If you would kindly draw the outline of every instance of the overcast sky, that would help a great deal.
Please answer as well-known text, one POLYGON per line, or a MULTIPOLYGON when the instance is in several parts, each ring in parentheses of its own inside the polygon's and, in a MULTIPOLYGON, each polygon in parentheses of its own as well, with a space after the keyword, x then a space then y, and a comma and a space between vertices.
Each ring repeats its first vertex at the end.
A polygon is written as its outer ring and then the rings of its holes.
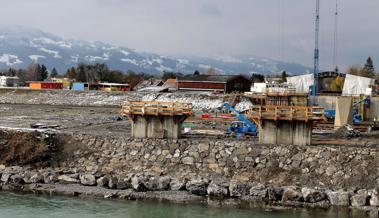
MULTIPOLYGON (((0 0, 0 26, 9 26, 16 25, 40 29, 67 38, 81 39, 91 41, 100 41, 144 51, 170 55, 230 56, 239 55, 255 55, 304 64, 309 66, 313 66, 315 0, 0 0)), ((379 70, 379 0, 339 0, 338 64, 344 67, 354 64, 363 64, 368 56, 372 56, 379 70)), ((331 69, 333 64, 333 41, 335 0, 321 0, 320 64, 323 70, 331 69)))

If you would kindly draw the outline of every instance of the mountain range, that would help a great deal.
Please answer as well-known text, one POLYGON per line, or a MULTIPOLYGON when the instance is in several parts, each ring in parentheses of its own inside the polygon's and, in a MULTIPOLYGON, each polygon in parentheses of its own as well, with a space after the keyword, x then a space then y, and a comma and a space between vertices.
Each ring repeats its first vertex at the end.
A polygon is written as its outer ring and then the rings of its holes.
POLYGON ((34 62, 46 65, 50 70, 54 67, 60 72, 64 72, 69 68, 75 66, 79 63, 96 63, 94 62, 106 63, 110 68, 124 71, 131 70, 138 72, 143 72, 153 74, 158 74, 164 71, 170 71, 186 73, 192 73, 196 70, 203 72, 207 71, 211 67, 221 74, 259 73, 264 74, 277 73, 284 70, 291 74, 302 74, 312 70, 308 67, 300 64, 277 61, 269 58, 264 58, 256 56, 220 57, 203 57, 199 56, 181 57, 174 57, 139 51, 125 47, 117 46, 102 42, 90 42, 82 40, 64 39, 56 35, 37 29, 32 29, 20 27, 0 28, 0 69, 17 68, 24 68, 34 62))

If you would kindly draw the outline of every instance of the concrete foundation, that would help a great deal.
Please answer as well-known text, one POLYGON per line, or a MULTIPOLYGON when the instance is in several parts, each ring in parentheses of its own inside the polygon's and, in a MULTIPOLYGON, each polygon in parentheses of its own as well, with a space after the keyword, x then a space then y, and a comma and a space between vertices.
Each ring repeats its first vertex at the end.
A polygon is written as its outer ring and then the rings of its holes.
POLYGON ((307 145, 311 145, 312 132, 312 128, 311 123, 296 121, 284 121, 262 120, 262 126, 259 131, 259 142, 263 144, 277 144, 296 145, 300 145, 302 146, 307 145))
POLYGON ((131 134, 133 138, 158 138, 175 139, 179 139, 181 136, 181 130, 182 126, 183 118, 179 116, 134 116, 132 120, 132 132, 131 134))

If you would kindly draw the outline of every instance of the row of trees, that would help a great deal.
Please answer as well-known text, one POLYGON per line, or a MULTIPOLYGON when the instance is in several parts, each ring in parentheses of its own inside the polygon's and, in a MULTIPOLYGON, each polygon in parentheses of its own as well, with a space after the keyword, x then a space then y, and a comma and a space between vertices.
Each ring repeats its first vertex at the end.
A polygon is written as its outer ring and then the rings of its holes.
POLYGON ((12 68, 8 69, 4 74, 4 75, 9 76, 15 76, 19 77, 20 81, 20 83, 24 84, 28 81, 42 81, 47 79, 49 75, 49 73, 46 66, 42 64, 43 65, 33 63, 29 65, 26 69, 17 69, 17 70, 12 68))
POLYGON ((137 73, 133 71, 129 70, 125 73, 121 71, 115 70, 110 70, 106 64, 99 63, 93 64, 85 64, 81 63, 75 68, 73 67, 67 70, 64 76, 77 81, 82 82, 98 82, 103 81, 115 83, 128 83, 132 89, 136 85, 143 80, 148 79, 153 77, 147 74, 141 73, 137 73))
MULTIPOLYGON (((20 69, 16 70, 11 68, 3 74, 10 76, 17 76, 20 78, 20 82, 25 84, 26 81, 42 81, 48 79, 48 77, 66 77, 81 82, 97 82, 101 81, 121 83, 129 83, 131 87, 133 87, 143 80, 155 77, 144 73, 137 73, 130 70, 125 73, 121 71, 109 69, 108 65, 102 63, 88 64, 81 63, 76 66, 78 67, 73 67, 67 70, 65 74, 59 74, 55 68, 52 69, 50 75, 45 65, 34 63, 29 65, 26 69, 20 69)), ((372 58, 369 56, 364 66, 354 65, 348 68, 347 71, 350 74, 372 78, 379 79, 379 75, 375 71, 374 64, 372 58)), ((171 72, 163 72, 163 74, 160 78, 165 81, 165 80, 185 76, 181 73, 171 72)), ((250 78, 252 82, 262 82, 265 80, 265 76, 261 74, 252 74, 250 78)), ((339 91, 343 82, 343 78, 338 78, 330 86, 339 91)), ((285 82, 288 75, 284 70, 281 75, 277 75, 274 77, 281 77, 281 82, 285 82)), ((211 68, 204 74, 209 75, 215 75, 217 71, 213 68, 211 68)), ((194 75, 198 75, 201 73, 195 70, 194 75)))
POLYGON ((348 67, 347 71, 349 74, 366 77, 371 78, 379 79, 379 75, 378 74, 375 70, 373 61, 371 57, 368 57, 365 64, 363 66, 359 65, 355 65, 348 67))

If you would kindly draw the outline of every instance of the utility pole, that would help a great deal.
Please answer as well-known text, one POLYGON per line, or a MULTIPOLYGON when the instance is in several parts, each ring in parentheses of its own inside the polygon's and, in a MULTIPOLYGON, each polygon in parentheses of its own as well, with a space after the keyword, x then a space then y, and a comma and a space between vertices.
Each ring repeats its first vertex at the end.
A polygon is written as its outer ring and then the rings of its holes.
POLYGON ((313 96, 315 96, 317 95, 318 87, 318 83, 319 65, 319 33, 320 15, 320 0, 316 0, 316 11, 315 30, 315 41, 314 60, 314 80, 313 91, 312 89, 313 96))

